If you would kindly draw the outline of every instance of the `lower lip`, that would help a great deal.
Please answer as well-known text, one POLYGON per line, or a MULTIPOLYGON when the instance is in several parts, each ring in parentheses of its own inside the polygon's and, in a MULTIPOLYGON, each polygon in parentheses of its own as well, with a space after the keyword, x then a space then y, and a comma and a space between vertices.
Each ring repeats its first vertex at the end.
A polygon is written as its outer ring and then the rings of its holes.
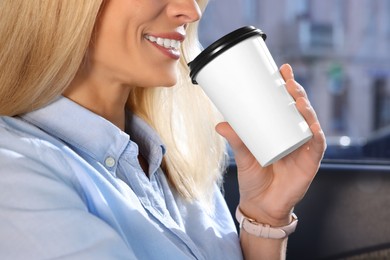
POLYGON ((153 45, 165 55, 172 59, 176 60, 180 59, 180 52, 176 50, 168 49, 161 46, 156 43, 148 41, 149 42, 153 45))

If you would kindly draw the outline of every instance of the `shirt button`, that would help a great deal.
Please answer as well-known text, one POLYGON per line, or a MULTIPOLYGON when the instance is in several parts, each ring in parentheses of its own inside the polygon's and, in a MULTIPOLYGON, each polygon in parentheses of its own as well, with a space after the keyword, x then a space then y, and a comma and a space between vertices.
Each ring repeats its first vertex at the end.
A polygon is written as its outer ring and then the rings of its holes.
POLYGON ((106 167, 110 167, 110 168, 114 166, 116 162, 114 158, 110 156, 105 159, 105 163, 106 167))

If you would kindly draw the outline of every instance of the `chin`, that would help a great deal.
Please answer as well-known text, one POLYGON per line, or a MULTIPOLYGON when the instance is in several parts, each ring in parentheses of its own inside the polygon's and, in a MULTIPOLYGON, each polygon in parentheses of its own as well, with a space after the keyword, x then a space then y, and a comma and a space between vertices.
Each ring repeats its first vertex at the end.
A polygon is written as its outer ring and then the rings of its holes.
POLYGON ((145 81, 144 84, 138 84, 138 87, 145 88, 150 88, 159 87, 170 88, 176 85, 177 81, 169 81, 163 80, 165 81, 155 81, 147 83, 145 81))
POLYGON ((178 80, 176 73, 175 75, 166 75, 160 78, 159 82, 155 82, 157 83, 156 86, 168 87, 172 87, 176 85, 178 80))
POLYGON ((168 70, 166 69, 158 68, 151 71, 153 72, 148 71, 148 73, 143 74, 142 77, 138 78, 137 81, 136 85, 140 87, 171 87, 177 84, 178 80, 178 74, 176 69, 172 69, 168 70))
POLYGON ((164 87, 169 87, 167 88, 175 86, 177 83, 177 81, 176 81, 169 83, 161 85, 164 87))

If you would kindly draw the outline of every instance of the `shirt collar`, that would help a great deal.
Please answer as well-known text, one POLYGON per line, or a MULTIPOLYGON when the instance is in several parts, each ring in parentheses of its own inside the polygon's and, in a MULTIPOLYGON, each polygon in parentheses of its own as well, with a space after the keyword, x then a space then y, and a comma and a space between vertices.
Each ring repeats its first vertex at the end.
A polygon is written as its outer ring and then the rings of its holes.
POLYGON ((165 146, 158 135, 156 134, 155 130, 139 117, 135 116, 129 111, 126 115, 126 131, 131 134, 131 139, 137 143, 139 147, 140 152, 145 158, 148 162, 149 166, 149 177, 160 167, 163 155, 165 154, 166 150, 165 146))
MULTIPOLYGON (((109 121, 102 117, 79 105, 66 97, 60 96, 57 100, 42 108, 26 114, 22 116, 23 119, 35 125, 51 135, 56 137, 87 154, 104 165, 107 158, 112 158, 118 160, 121 154, 128 145, 130 138, 129 134, 123 131, 109 121)), ((141 152, 145 149, 149 150, 149 154, 143 154, 149 162, 155 152, 160 151, 160 158, 154 163, 161 163, 161 157, 165 150, 164 146, 156 133, 144 121, 128 112, 127 114, 127 127, 132 135, 132 139, 140 145, 141 152)))

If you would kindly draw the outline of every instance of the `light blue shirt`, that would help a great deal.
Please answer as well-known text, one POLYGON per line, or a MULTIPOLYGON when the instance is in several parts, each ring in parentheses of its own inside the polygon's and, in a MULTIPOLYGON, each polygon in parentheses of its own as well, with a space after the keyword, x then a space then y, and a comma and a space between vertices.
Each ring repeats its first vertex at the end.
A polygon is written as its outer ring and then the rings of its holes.
POLYGON ((165 149, 157 135, 147 124, 137 117, 129 115, 125 133, 110 122, 66 98, 62 97, 50 105, 20 117, 0 117, 0 259, 194 259, 242 259, 238 236, 233 221, 223 197, 215 185, 215 201, 216 213, 212 216, 208 215, 197 202, 191 203, 183 199, 172 189, 160 167, 165 149), (143 171, 138 162, 138 148, 149 164, 149 178, 143 171))

